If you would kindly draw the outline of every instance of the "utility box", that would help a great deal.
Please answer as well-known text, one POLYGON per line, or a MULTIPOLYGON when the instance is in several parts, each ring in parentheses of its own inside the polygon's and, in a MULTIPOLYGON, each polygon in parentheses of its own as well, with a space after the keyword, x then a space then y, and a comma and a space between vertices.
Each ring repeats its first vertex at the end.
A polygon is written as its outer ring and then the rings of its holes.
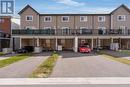
POLYGON ((62 51, 62 45, 58 45, 58 51, 62 51))
POLYGON ((6 54, 12 53, 12 48, 3 48, 2 51, 5 55, 6 54))
POLYGON ((119 49, 119 43, 111 43, 110 46, 110 50, 118 51, 119 49))

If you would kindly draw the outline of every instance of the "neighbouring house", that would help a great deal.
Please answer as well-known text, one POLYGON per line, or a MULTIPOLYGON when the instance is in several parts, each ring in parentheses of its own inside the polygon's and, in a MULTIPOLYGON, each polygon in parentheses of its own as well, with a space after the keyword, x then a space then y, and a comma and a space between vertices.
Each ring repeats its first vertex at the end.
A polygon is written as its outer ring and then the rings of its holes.
MULTIPOLYGON (((18 29, 20 29, 20 18, 18 17, 12 17, 11 20, 11 30, 18 29)), ((17 38, 12 38, 11 41, 11 48, 13 48, 13 50, 18 49, 19 49, 20 45, 19 47, 20 43, 20 39, 16 37, 17 38)))
POLYGON ((113 43, 118 43, 120 49, 130 49, 130 10, 127 6, 123 5, 120 6, 110 13, 106 14, 41 14, 39 13, 33 8, 29 5, 26 6, 26 7, 22 9, 19 13, 20 17, 20 29, 16 29, 12 31, 13 38, 20 38, 20 48, 22 48, 25 46, 32 46, 40 49, 59 50, 57 49, 66 50, 72 50, 76 52, 78 51, 78 47, 83 44, 89 44, 92 50, 98 47, 99 47, 103 49, 109 49, 112 42, 113 43))
POLYGON ((3 48, 9 48, 10 46, 11 32, 11 17, 9 16, 0 16, 0 50, 1 52, 3 48))

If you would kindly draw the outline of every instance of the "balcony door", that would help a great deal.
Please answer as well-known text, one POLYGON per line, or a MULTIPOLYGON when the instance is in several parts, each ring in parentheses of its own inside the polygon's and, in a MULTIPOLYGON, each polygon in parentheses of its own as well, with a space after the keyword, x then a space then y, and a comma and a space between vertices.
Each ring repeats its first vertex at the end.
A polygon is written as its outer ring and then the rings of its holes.
POLYGON ((106 28, 104 27, 98 27, 98 34, 102 35, 106 34, 106 28))
POLYGON ((64 35, 68 35, 69 33, 69 29, 70 31, 69 27, 62 27, 62 34, 64 35))

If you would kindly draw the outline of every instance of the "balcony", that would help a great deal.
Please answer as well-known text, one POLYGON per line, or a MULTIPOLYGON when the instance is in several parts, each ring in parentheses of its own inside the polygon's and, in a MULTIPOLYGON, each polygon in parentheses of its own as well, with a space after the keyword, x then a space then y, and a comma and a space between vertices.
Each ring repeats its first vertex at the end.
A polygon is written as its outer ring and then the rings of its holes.
POLYGON ((6 33, 0 32, 0 38, 10 38, 11 37, 10 34, 6 33))
POLYGON ((12 30, 12 34, 13 36, 26 35, 33 36, 31 35, 46 36, 108 36, 110 35, 113 36, 111 35, 116 36, 114 35, 119 36, 129 36, 130 34, 130 29, 106 29, 102 30, 96 29, 14 29, 16 30, 12 30))

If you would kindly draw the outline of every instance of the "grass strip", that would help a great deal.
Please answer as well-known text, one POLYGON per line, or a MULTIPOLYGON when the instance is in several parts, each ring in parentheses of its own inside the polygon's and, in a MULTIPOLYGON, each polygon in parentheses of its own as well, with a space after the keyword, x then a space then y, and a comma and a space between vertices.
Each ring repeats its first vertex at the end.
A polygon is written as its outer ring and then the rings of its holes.
POLYGON ((6 55, 2 52, 0 52, 0 56, 6 55))
POLYGON ((111 55, 104 52, 103 52, 99 51, 101 52, 96 53, 99 54, 105 57, 106 58, 108 58, 112 60, 117 61, 121 63, 123 63, 129 65, 130 65, 130 60, 128 59, 123 58, 119 57, 116 57, 111 55))
POLYGON ((0 68, 4 67, 8 65, 16 62, 27 58, 32 55, 30 54, 18 54, 18 55, 10 57, 11 58, 0 60, 0 68))
POLYGON ((53 70, 54 67, 58 58, 58 54, 54 53, 48 58, 46 58, 48 59, 44 61, 31 75, 31 78, 45 78, 49 77, 49 76, 53 70))

